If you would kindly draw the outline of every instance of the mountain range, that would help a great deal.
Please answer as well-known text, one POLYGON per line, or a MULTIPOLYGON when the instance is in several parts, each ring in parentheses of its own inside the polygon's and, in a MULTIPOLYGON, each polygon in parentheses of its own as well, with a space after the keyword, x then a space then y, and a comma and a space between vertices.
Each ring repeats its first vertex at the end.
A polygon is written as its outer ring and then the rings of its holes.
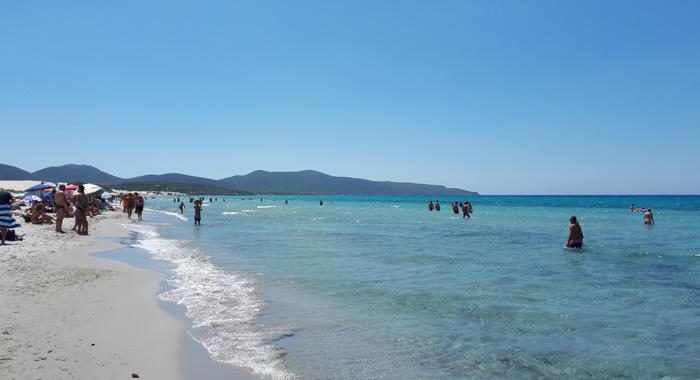
POLYGON ((478 193, 456 188, 449 188, 439 185, 418 184, 405 182, 373 181, 364 179, 345 177, 338 177, 311 170, 291 172, 273 172, 257 170, 245 175, 237 175, 218 180, 175 173, 145 175, 132 178, 121 178, 100 170, 92 166, 73 164, 49 167, 33 172, 29 172, 13 166, 0 164, 0 180, 31 180, 58 181, 78 183, 93 183, 121 189, 147 190, 150 186, 154 191, 176 186, 181 189, 192 189, 191 193, 205 188, 210 191, 219 189, 223 193, 290 194, 385 195, 458 195, 467 196, 478 195, 478 193))

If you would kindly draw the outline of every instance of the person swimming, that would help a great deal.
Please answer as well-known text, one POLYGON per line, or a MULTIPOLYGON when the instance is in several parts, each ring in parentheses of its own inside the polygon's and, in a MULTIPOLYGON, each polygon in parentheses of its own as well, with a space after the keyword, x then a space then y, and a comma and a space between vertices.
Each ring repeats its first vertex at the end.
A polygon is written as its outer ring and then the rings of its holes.
POLYGON ((652 209, 650 208, 648 209, 647 209, 643 216, 643 223, 646 225, 651 225, 655 224, 654 218, 653 216, 652 209))
POLYGON ((568 248, 576 248, 581 249, 583 246, 583 242, 584 236, 580 225, 575 215, 570 218, 570 224, 569 228, 570 230, 568 240, 566 246, 568 248))

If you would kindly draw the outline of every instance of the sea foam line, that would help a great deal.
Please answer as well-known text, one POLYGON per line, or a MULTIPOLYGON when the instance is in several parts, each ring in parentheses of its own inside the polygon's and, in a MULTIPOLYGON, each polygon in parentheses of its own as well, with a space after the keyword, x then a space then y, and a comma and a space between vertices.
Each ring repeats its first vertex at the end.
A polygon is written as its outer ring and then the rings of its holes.
MULTIPOLYGON (((159 295, 160 299, 185 306, 187 316, 192 320, 193 328, 190 335, 207 349, 213 359, 239 367, 248 368, 254 373, 267 379, 278 380, 295 380, 296 376, 285 368, 281 351, 269 343, 261 325, 256 320, 264 306, 263 302, 255 296, 255 282, 245 275, 222 270, 216 267, 203 255, 195 249, 188 246, 186 241, 163 239, 154 227, 144 224, 125 224, 126 228, 139 234, 140 238, 134 246, 148 251, 154 258, 176 264, 172 275, 167 281, 171 289, 159 295)), ((285 332, 271 332, 278 335, 285 332)))
POLYGON ((181 215, 178 213, 166 211, 153 209, 147 208, 143 208, 147 211, 160 213, 168 215, 173 216, 183 221, 188 221, 188 218, 184 217, 185 216, 181 215))

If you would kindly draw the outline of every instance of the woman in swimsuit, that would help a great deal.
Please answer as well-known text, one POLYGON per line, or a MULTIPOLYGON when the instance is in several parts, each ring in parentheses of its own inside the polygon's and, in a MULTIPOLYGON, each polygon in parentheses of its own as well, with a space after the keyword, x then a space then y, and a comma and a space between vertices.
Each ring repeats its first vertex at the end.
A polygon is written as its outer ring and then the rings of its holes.
POLYGON ((643 216, 643 223, 646 225, 651 225, 655 224, 655 223, 652 211, 651 209, 647 209, 643 216))

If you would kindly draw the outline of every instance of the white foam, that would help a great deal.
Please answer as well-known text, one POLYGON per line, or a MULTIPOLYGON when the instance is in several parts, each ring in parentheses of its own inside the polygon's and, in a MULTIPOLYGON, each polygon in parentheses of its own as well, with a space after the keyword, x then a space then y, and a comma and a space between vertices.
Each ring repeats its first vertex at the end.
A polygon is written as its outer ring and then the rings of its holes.
POLYGON ((146 211, 155 212, 164 214, 176 217, 181 220, 186 221, 188 221, 188 219, 182 215, 178 213, 166 211, 158 210, 147 208, 145 208, 146 211))
POLYGON ((256 211, 257 210, 242 210, 242 212, 247 213, 252 213, 256 211))
POLYGON ((226 211, 222 212, 222 215, 237 215, 241 212, 229 212, 226 211))
POLYGON ((273 331, 265 331, 256 319, 265 304, 255 296, 254 280, 245 275, 222 270, 216 267, 204 256, 185 241, 164 239, 159 235, 154 226, 143 224, 126 224, 125 227, 140 234, 141 239, 133 246, 147 250, 154 258, 175 264, 174 275, 167 280, 172 289, 159 295, 160 299, 186 306, 186 315, 193 321, 193 329, 190 334, 195 339, 206 347, 213 359, 240 367, 251 369, 254 373, 266 379, 281 380, 293 380, 297 377, 285 367, 280 350, 268 343, 268 334, 281 335, 289 332, 273 331))
POLYGON ((271 205, 269 206, 257 206, 257 208, 262 209, 272 208, 276 208, 279 206, 271 205))

